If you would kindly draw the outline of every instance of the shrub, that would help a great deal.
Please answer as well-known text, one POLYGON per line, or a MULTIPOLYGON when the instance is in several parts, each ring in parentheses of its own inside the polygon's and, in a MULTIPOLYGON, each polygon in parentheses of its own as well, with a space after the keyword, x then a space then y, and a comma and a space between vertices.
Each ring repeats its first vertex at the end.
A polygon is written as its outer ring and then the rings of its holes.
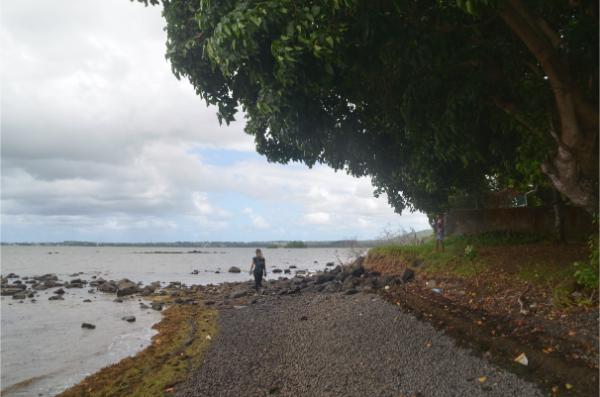
POLYGON ((465 257, 472 261, 473 260, 474 260, 477 255, 477 252, 474 246, 472 245, 467 245, 464 250, 464 253, 465 257))
POLYGON ((573 265, 575 269, 574 276, 578 284, 586 290, 590 291, 594 291, 598 289, 599 279, 599 259, 598 236, 594 235, 589 238, 588 244, 590 252, 587 262, 575 262, 573 265))

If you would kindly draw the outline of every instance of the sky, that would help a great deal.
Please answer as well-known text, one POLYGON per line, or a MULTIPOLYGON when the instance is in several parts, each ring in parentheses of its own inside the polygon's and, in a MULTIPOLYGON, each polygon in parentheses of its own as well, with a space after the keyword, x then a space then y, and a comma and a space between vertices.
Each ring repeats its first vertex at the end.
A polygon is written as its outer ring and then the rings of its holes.
POLYGON ((148 7, 125 0, 3 0, 0 11, 1 77, 1 240, 5 242, 27 241, 31 242, 75 240, 107 242, 309 240, 368 239, 379 237, 386 231, 428 229, 427 217, 419 213, 395 214, 384 195, 375 199, 369 178, 356 178, 324 166, 310 168, 298 163, 285 165, 270 163, 255 152, 252 137, 244 133, 243 114, 229 126, 219 126, 214 108, 207 108, 187 81, 177 81, 164 57, 166 36, 159 7, 148 7))

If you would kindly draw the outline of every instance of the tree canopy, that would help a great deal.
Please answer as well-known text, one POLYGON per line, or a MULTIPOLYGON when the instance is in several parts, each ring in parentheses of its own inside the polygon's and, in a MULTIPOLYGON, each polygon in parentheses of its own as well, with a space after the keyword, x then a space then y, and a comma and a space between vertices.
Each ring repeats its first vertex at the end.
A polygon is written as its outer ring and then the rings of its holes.
POLYGON ((187 78, 207 104, 217 106, 219 121, 230 123, 241 109, 247 117, 246 132, 254 136, 258 152, 275 162, 322 163, 358 176, 371 175, 377 193, 386 193, 395 210, 416 209, 431 213, 444 209, 450 196, 502 187, 525 187, 549 182, 576 205, 595 212, 598 199, 598 34, 597 1, 398 0, 394 1, 328 0, 297 1, 293 0, 162 0, 168 36, 166 55, 177 78, 187 78))

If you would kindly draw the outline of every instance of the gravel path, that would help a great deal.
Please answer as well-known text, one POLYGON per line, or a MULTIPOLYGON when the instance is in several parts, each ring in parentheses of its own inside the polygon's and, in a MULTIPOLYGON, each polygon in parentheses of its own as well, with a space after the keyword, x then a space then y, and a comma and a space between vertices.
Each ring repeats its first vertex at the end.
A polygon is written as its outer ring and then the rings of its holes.
POLYGON ((304 293, 292 296, 264 298, 254 305, 221 311, 219 321, 220 331, 206 354, 204 364, 186 383, 177 387, 176 396, 320 396, 395 396, 543 396, 537 387, 455 345, 452 339, 374 295, 360 293, 355 295, 304 293), (478 378, 487 377, 482 384, 478 378))

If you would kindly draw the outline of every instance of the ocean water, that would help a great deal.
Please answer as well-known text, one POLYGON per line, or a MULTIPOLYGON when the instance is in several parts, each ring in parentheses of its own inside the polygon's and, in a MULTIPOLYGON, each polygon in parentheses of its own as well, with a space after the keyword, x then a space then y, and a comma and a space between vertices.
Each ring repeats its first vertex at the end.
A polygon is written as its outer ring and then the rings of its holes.
MULTIPOLYGON (((9 296, 1 297, 0 326, 0 386, 2 397, 53 396, 99 369, 136 353, 148 345, 154 333, 151 326, 160 320, 160 312, 139 309, 139 298, 128 298, 122 303, 114 303, 115 294, 88 293, 88 288, 65 289, 64 301, 48 301, 55 289, 39 291, 34 304, 28 298, 21 303, 9 296), (82 321, 96 324, 96 330, 81 329, 82 321), (127 315, 136 315, 136 322, 129 323, 120 319, 127 315)), ((248 280, 253 249, 242 248, 105 247, 24 246, 2 246, 0 254, 0 270, 2 274, 15 273, 22 277, 54 273, 63 281, 73 279, 70 274, 82 272, 77 278, 91 280, 93 276, 117 280, 124 278, 145 283, 178 281, 188 285, 207 284, 248 280), (236 274, 227 272, 230 266, 241 267, 242 273, 236 274)), ((329 248, 280 249, 263 249, 270 278, 281 276, 270 272, 273 268, 285 269, 294 264, 299 269, 314 271, 323 269, 327 262, 347 262, 361 253, 353 250, 329 248)))

